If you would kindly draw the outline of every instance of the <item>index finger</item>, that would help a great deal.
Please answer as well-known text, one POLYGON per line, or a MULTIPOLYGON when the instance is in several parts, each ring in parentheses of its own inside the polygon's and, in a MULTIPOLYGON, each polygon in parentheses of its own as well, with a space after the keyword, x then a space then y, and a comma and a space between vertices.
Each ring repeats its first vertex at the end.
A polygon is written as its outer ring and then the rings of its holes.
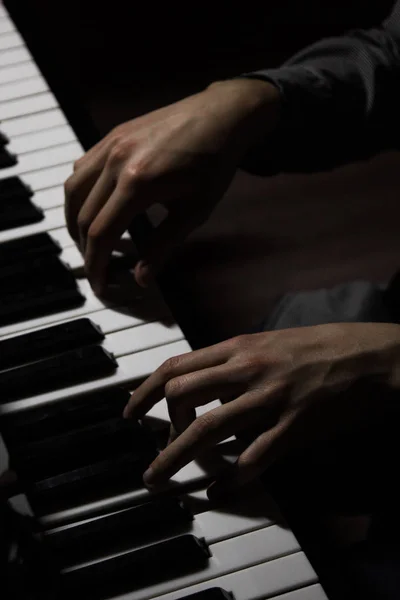
POLYGON ((158 402, 165 396, 165 385, 173 378, 193 372, 220 365, 226 362, 229 357, 228 350, 225 343, 222 343, 212 346, 180 355, 168 360, 164 363, 138 387, 131 397, 124 410, 124 417, 129 418, 133 417, 137 419, 143 416, 158 402))
POLYGON ((117 243, 130 224, 133 217, 145 208, 143 196, 138 194, 137 186, 132 182, 129 186, 119 180, 116 187, 108 200, 101 209, 90 226, 87 235, 85 254, 85 267, 87 276, 94 289, 100 291, 105 282, 107 269, 110 260, 111 254, 117 243))
POLYGON ((166 481, 187 464, 193 460, 208 448, 226 439, 238 431, 249 426, 254 418, 249 404, 253 404, 250 394, 246 393, 228 404, 222 405, 200 416, 168 446, 163 450, 146 471, 143 476, 144 483, 150 486, 157 485, 166 481))

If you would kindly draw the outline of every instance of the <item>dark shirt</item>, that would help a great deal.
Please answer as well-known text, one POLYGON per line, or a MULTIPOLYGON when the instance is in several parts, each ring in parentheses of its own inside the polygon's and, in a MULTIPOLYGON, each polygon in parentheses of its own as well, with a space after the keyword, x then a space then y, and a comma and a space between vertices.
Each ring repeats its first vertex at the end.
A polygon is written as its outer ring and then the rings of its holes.
POLYGON ((266 175, 282 171, 297 172, 318 171, 332 168, 344 163, 367 158, 383 150, 396 149, 400 146, 400 119, 399 114, 400 92, 400 0, 398 0, 390 16, 379 27, 368 30, 353 30, 342 36, 324 39, 299 52, 279 68, 259 71, 244 75, 268 80, 279 88, 283 101, 281 122, 274 134, 265 144, 253 149, 242 166, 251 172, 266 175))

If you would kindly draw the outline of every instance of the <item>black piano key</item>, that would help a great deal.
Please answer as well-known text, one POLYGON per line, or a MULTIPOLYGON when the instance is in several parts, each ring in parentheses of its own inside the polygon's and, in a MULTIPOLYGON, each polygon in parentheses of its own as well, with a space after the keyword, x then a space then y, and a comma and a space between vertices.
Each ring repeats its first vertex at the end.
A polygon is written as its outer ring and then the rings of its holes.
POLYGON ((71 274, 71 281, 40 281, 30 288, 24 290, 20 287, 7 293, 0 297, 0 326, 8 325, 14 323, 74 308, 83 304, 85 299, 76 287, 76 283, 71 274))
POLYGON ((5 146, 9 143, 9 139, 8 138, 5 134, 0 131, 0 147, 4 147, 5 146))
POLYGON ((94 345, 71 351, 21 367, 1 372, 0 377, 1 403, 7 402, 38 394, 56 390, 67 387, 96 378, 105 377, 114 373, 117 368, 118 364, 111 354, 101 347, 94 345))
POLYGON ((19 177, 14 176, 0 180, 0 203, 6 201, 10 201, 16 199, 29 199, 33 195, 33 191, 25 184, 21 180, 19 177))
POLYGON ((230 592, 218 587, 212 587, 214 588, 209 588, 189 595, 180 597, 180 600, 234 600, 234 595, 230 592))
POLYGON ((20 335, 15 337, 4 340, 0 340, 0 370, 13 367, 46 358, 55 354, 60 354, 70 350, 101 342, 104 338, 104 335, 98 327, 87 318, 83 318, 20 335))
POLYGON ((39 255, 29 258, 26 260, 4 265, 0 267, 0 280, 4 287, 3 287, 5 294, 9 290, 22 288, 27 289, 29 285, 34 285, 43 280, 54 282, 56 280, 70 280, 74 279, 72 272, 57 256, 44 257, 39 255))
POLYGON ((26 488, 26 494, 35 514, 42 515, 85 503, 143 487, 142 477, 145 470, 156 456, 155 452, 144 449, 143 454, 137 454, 127 453, 115 456, 106 460, 99 462, 43 480, 28 484, 26 488))
POLYGON ((17 157, 13 154, 9 152, 8 151, 5 147, 0 146, 0 169, 11 167, 17 164, 17 157))
POLYGON ((104 598, 111 594, 115 595, 128 591, 134 591, 141 588, 195 572, 206 568, 211 554, 205 541, 187 534, 104 560, 84 566, 64 571, 61 575, 61 583, 64 593, 79 592, 84 598, 104 598))
POLYGON ((10 452, 10 467, 26 480, 36 480, 43 479, 97 462, 106 459, 110 456, 126 452, 141 453, 147 448, 156 450, 155 442, 150 432, 135 421, 124 419, 120 416, 94 425, 88 426, 40 441, 24 445, 15 450, 10 452))
POLYGON ((0 269, 11 264, 31 260, 39 256, 45 257, 56 256, 61 253, 61 248, 46 232, 37 234, 6 242, 0 244, 0 269))
POLYGON ((120 388, 114 388, 81 395, 73 398, 67 398, 58 402, 37 407, 16 413, 3 415, 0 419, 0 430, 7 446, 11 449, 27 443, 41 440, 79 428, 97 423, 110 418, 120 416, 130 397, 129 392, 120 388))
POLYGON ((57 563, 64 567, 68 565, 75 564, 138 546, 156 540, 153 538, 170 535, 177 532, 183 533, 182 528, 188 528, 194 517, 178 498, 165 498, 160 501, 155 501, 133 507, 86 522, 71 526, 46 531, 43 535, 44 541, 51 552, 56 556, 57 563))
POLYGON ((43 211, 37 207, 28 199, 20 199, 16 198, 13 206, 0 200, 0 230, 5 230, 38 222, 44 219, 43 211))

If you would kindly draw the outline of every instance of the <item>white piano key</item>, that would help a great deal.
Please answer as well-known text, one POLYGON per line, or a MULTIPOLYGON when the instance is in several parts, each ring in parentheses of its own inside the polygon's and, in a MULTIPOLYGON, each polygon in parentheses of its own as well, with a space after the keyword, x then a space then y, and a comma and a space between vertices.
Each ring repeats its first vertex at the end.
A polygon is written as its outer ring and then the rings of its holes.
POLYGON ((17 47, 24 46, 23 39, 17 31, 13 31, 13 32, 0 35, 0 51, 9 49, 17 47))
POLYGON ((75 244, 74 243, 69 234, 68 230, 64 227, 57 229, 53 230, 48 234, 62 247, 60 248, 65 248, 73 244, 75 244))
POLYGON ((21 63, 31 59, 29 51, 24 47, 17 47, 0 52, 0 68, 15 64, 21 63))
POLYGON ((84 267, 84 260, 82 255, 74 243, 66 248, 64 248, 62 252, 60 257, 71 269, 75 271, 81 271, 84 267))
POLYGON ((80 317, 107 308, 103 302, 94 295, 87 280, 79 280, 77 284, 81 293, 86 299, 83 305, 74 309, 59 312, 33 319, 29 319, 16 323, 0 327, 0 338, 11 334, 51 325, 58 322, 80 317))
MULTIPOLYGON (((318 579, 309 562, 303 552, 296 553, 250 567, 176 591, 158 596, 153 600, 177 600, 213 587, 218 587, 233 594, 234 600, 264 600, 279 595, 278 600, 328 600, 322 589, 318 584, 311 585, 318 579), (303 589, 285 593, 301 586, 303 589)), ((136 592, 119 596, 119 600, 136 600, 136 592)))
MULTIPOLYGON (((246 568, 298 552, 300 549, 297 541, 291 532, 276 525, 272 526, 217 543, 210 546, 211 556, 205 568, 181 577, 162 582, 158 584, 135 590, 134 596, 135 600, 147 600, 159 595, 217 578, 229 573, 233 573, 246 568)), ((119 600, 128 599, 129 595, 120 595, 119 600)), ((74 566, 65 570, 65 572, 74 571, 74 566)))
POLYGON ((18 175, 25 174, 50 167, 72 162, 81 156, 83 152, 81 146, 78 142, 74 141, 54 147, 27 153, 18 157, 18 165, 1 170, 0 175, 1 179, 18 175))
POLYGON ((46 210, 59 207, 63 207, 65 198, 63 186, 56 186, 58 187, 48 188, 35 192, 33 199, 34 203, 43 210, 46 210))
POLYGON ((57 186, 63 185, 65 181, 73 172, 73 163, 67 163, 56 166, 43 169, 29 173, 25 173, 22 178, 34 191, 57 186))
POLYGON ((20 99, 13 100, 3 104, 0 108, 2 120, 23 116, 36 113, 57 107, 57 101, 51 92, 44 92, 31 97, 27 97, 20 99))
POLYGON ((34 76, 21 81, 5 83, 0 85, 0 102, 7 102, 11 100, 27 97, 44 92, 48 90, 48 85, 42 77, 38 76, 34 76))
POLYGON ((0 21, 0 34, 9 33, 15 31, 15 29, 11 20, 5 18, 0 21))
POLYGON ((5 8, 3 7, 1 1, 0 3, 0 17, 3 18, 8 18, 8 15, 5 8))
POLYGON ((62 125, 60 126, 19 136, 11 139, 11 143, 7 146, 11 153, 12 152, 18 155, 60 145, 75 141, 76 137, 71 127, 67 125, 62 125))
POLYGON ((44 211, 44 219, 36 223, 0 232, 0 243, 15 239, 21 238, 38 233, 49 231, 65 226, 64 207, 57 207, 55 208, 44 211))
POLYGON ((53 108, 39 113, 25 116, 21 116, 2 121, 1 127, 3 132, 13 140, 16 136, 23 135, 30 133, 34 133, 54 127, 62 125, 68 125, 64 115, 59 108, 53 108))
POLYGON ((0 84, 3 84, 41 75, 37 67, 33 61, 26 61, 26 62, 19 64, 6 67, 0 69, 0 84))
POLYGON ((142 352, 146 350, 182 340, 184 336, 179 326, 175 324, 170 326, 164 325, 158 322, 153 322, 108 334, 101 346, 117 358, 142 352))

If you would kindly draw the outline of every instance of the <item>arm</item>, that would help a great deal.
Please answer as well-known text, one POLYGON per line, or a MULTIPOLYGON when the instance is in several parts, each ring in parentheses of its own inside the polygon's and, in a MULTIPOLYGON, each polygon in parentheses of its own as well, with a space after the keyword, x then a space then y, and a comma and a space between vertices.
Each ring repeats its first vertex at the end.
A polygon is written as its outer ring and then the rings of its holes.
POLYGON ((278 88, 281 98, 281 117, 279 126, 266 142, 253 148, 241 165, 245 169, 261 175, 273 174, 282 171, 302 172, 329 169, 343 163, 366 158, 386 149, 396 148, 400 138, 400 127, 398 109, 400 97, 400 0, 398 0, 392 13, 380 28, 369 30, 354 30, 344 36, 322 40, 295 55, 280 68, 249 73, 243 76, 268 81, 278 88))

